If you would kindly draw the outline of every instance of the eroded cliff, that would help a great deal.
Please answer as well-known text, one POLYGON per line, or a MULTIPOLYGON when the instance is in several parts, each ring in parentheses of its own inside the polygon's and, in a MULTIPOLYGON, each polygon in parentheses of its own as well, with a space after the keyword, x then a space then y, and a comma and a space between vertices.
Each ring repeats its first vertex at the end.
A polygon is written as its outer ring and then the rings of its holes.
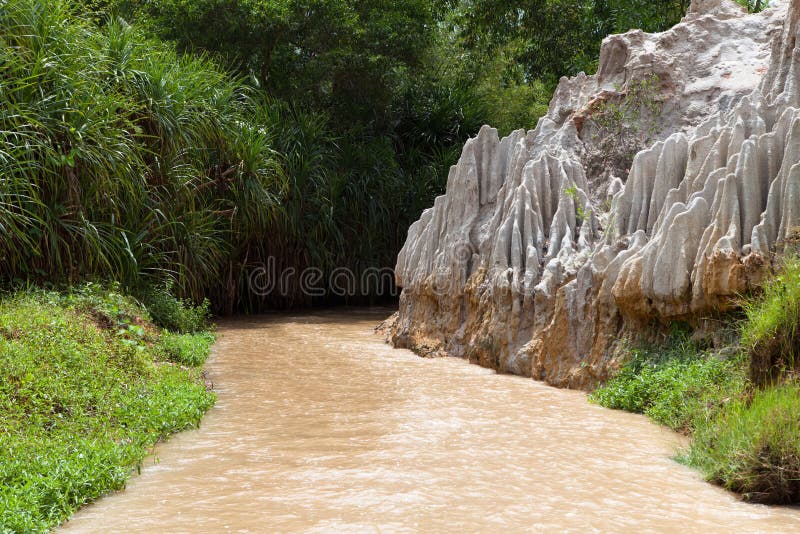
POLYGON ((402 291, 399 313, 387 323, 391 342, 422 354, 459 356, 500 371, 532 376, 562 387, 590 387, 615 365, 614 348, 623 331, 677 319, 696 319, 734 306, 737 295, 758 285, 773 264, 774 254, 795 236, 800 223, 800 45, 797 41, 800 0, 773 0, 770 9, 751 15, 729 0, 694 0, 684 21, 660 35, 636 31, 608 37, 603 43, 598 74, 561 80, 547 114, 532 131, 519 130, 500 140, 495 129, 485 127, 464 146, 460 161, 451 169, 445 194, 412 227, 397 262, 396 277, 402 291))

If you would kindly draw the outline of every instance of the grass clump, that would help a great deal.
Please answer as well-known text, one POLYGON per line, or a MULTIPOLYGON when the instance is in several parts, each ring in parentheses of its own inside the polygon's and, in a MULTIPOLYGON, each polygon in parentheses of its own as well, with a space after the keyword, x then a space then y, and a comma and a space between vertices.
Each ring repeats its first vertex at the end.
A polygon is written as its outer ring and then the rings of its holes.
POLYGON ((779 274, 766 283, 760 296, 745 303, 746 319, 742 326, 742 344, 750 356, 750 372, 753 382, 759 386, 774 383, 779 380, 787 373, 793 373, 800 362, 800 306, 800 259, 796 256, 786 256, 779 274))
POLYGON ((206 299, 199 305, 195 306, 191 301, 179 299, 173 296, 171 284, 161 287, 152 287, 147 289, 141 297, 154 323, 163 328, 183 334, 197 332, 205 329, 211 315, 210 310, 210 302, 206 299))
POLYGON ((719 405, 721 401, 742 389, 745 379, 739 359, 722 359, 702 350, 683 333, 672 333, 664 344, 641 347, 631 349, 631 357, 617 375, 591 395, 591 400, 605 407, 645 414, 657 422, 679 432, 690 433, 698 417, 702 417, 719 405))
MULTIPOLYGON (((154 327, 140 304, 112 288, 91 285, 66 293, 30 290, 0 298, 0 532, 43 532, 66 519, 75 509, 109 491, 119 489, 155 443, 173 433, 195 426, 216 397, 205 388, 200 369, 184 367, 164 361, 164 334, 154 327)), ((189 352, 179 352, 184 363, 199 361, 214 338, 209 334, 197 334, 189 352)))
POLYGON ((193 333, 187 334, 176 334, 165 331, 160 337, 160 345, 164 353, 170 361, 188 366, 198 366, 203 364, 207 359, 210 354, 211 346, 215 339, 214 335, 208 332, 193 333))
POLYGON ((779 273, 765 284, 760 295, 745 302, 745 320, 741 323, 742 347, 749 360, 749 388, 721 410, 698 422, 694 430, 694 439, 686 459, 688 463, 700 469, 708 479, 743 495, 744 499, 756 502, 784 504, 800 502, 800 386, 797 375, 798 354, 800 350, 800 259, 795 255, 785 257, 779 273))
POLYGON ((688 463, 700 469, 708 479, 742 495, 748 501, 777 504, 787 504, 800 502, 800 384, 788 383, 756 392, 752 399, 744 397, 733 401, 713 417, 696 428, 692 445, 687 457, 688 463))

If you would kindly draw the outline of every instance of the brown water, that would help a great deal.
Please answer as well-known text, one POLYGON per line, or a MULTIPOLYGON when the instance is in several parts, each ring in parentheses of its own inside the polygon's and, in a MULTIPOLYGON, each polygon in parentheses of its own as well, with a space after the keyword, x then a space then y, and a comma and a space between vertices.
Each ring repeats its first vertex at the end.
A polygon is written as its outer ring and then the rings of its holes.
POLYGON ((181 434, 162 446, 124 490, 83 510, 63 529, 67 532, 401 532, 675 531, 797 531, 800 527, 800 510, 749 505, 701 480, 695 472, 671 460, 681 440, 641 417, 591 406, 582 393, 554 389, 528 379, 500 375, 456 359, 427 360, 384 345, 371 329, 387 312, 335 312, 314 315, 270 317, 226 323, 208 369, 219 395, 218 404, 205 418, 201 429, 181 434))

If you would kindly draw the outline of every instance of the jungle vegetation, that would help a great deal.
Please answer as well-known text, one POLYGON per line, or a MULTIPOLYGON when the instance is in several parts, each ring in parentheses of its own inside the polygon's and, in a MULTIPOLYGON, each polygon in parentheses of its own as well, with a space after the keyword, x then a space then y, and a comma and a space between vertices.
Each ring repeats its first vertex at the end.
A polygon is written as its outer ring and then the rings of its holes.
MULTIPOLYGON (((267 308, 304 306, 335 301, 330 294, 313 298, 300 292, 296 278, 282 293, 258 295, 249 290, 249 278, 272 257, 276 271, 317 267, 324 275, 341 266, 355 271, 392 266, 408 227, 444 188, 448 169, 457 159, 464 141, 486 122, 505 132, 536 125, 560 76, 593 70, 602 37, 633 26, 658 31, 678 21, 688 2, 631 0, 401 0, 90 0, 5 0, 0 3, 0 236, 0 284, 7 287, 24 283, 69 284, 88 279, 118 282, 136 294, 167 285, 180 297, 200 302, 207 297, 217 313, 252 312, 267 308)), ((362 300, 376 297, 374 288, 358 288, 362 300)))

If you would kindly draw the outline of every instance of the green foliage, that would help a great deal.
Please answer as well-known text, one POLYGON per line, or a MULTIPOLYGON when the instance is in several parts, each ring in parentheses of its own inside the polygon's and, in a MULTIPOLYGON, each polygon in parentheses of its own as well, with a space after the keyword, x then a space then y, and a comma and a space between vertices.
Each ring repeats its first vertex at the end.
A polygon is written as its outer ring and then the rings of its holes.
MULTIPOLYGON (((505 55, 504 64, 509 70, 521 69, 526 82, 539 81, 552 91, 561 76, 570 76, 582 71, 592 75, 597 69, 601 42, 606 35, 638 29, 648 32, 661 32, 677 24, 685 14, 691 0, 463 0, 456 3, 451 22, 457 28, 464 50, 483 59, 487 64, 501 54, 505 55)), ((759 11, 768 5, 766 0, 737 0, 752 12, 759 11)))
POLYGON ((200 303, 207 297, 218 312, 255 311, 264 307, 309 305, 313 299, 300 291, 296 278, 284 295, 254 295, 248 281, 253 270, 274 259, 277 271, 315 267, 327 274, 339 266, 355 270, 392 265, 408 226, 444 187, 447 172, 464 140, 484 122, 483 109, 468 84, 446 89, 433 78, 420 85, 412 74, 431 62, 425 53, 432 34, 435 9, 426 1, 384 4, 321 2, 298 12, 296 3, 233 1, 163 2, 150 14, 151 4, 98 1, 82 7, 66 1, 11 0, 0 5, 0 29, 5 45, 0 51, 0 161, 5 171, 0 187, 0 253, 7 259, 0 268, 0 282, 72 282, 88 278, 116 280, 133 291, 171 281, 178 297, 200 303), (143 33, 145 27, 173 36, 186 51, 213 51, 216 57, 183 55, 143 33), (104 10, 137 15, 135 24, 102 16, 104 10), (255 65, 268 64, 265 79, 249 85, 243 80, 260 78, 255 65), (264 58, 263 38, 275 39, 273 56, 264 58), (221 61, 242 75, 240 79, 217 66, 221 61), (254 49, 240 40, 253 38, 259 43, 254 49), (90 18, 77 9, 94 9, 90 18))
POLYGON ((654 74, 641 79, 628 82, 624 88, 618 88, 619 98, 603 100, 593 112, 591 119, 599 128, 599 132, 593 132, 595 136, 602 137, 622 134, 624 130, 632 130, 632 134, 643 137, 642 143, 646 144, 657 134, 657 130, 662 111, 661 103, 657 100, 658 88, 660 81, 659 77, 654 74))
MULTIPOLYGON (((279 0, 203 0, 195 2, 169 1, 130 3, 123 12, 167 39, 175 40, 181 50, 209 52, 248 81, 256 97, 255 121, 270 127, 275 153, 287 182, 280 193, 281 207, 265 225, 264 238, 233 242, 234 258, 247 258, 252 266, 274 258, 276 271, 317 267, 325 275, 342 266, 354 271, 391 266, 410 225, 444 188, 449 167, 456 161, 464 141, 492 118, 473 84, 462 75, 459 63, 441 55, 447 47, 438 45, 445 2, 367 0, 291 2, 279 0)), ((224 311, 259 309, 265 305, 293 306, 314 304, 313 298, 300 292, 297 278, 287 281, 287 294, 266 299, 241 292, 220 307, 218 301, 233 293, 230 287, 208 296, 224 311)), ((222 275, 222 281, 235 287, 246 283, 248 265, 222 275)))
POLYGON ((203 364, 209 356, 211 351, 211 346, 214 342, 215 338, 213 334, 206 332, 183 334, 175 334, 165 331, 160 335, 159 340, 160 347, 168 359, 173 362, 183 365, 195 367, 203 364))
POLYGON ((760 12, 764 9, 769 6, 769 0, 734 0, 739 4, 747 8, 749 12, 754 13, 760 12))
POLYGON ((663 31, 677 23, 686 12, 690 0, 671 0, 660 2, 645 0, 526 0, 522 1, 496 0, 472 0, 459 3, 457 23, 462 29, 466 49, 487 54, 513 43, 510 63, 521 65, 528 80, 539 79, 552 89, 561 76, 573 75, 581 71, 592 73, 596 70, 601 40, 610 33, 620 33, 636 28, 646 31, 663 31))
POLYGON ((696 429, 692 446, 686 460, 705 474, 708 479, 742 495, 746 500, 765 503, 786 504, 800 502, 800 426, 797 421, 800 410, 800 387, 795 382, 757 392, 752 399, 736 399, 725 406, 723 410, 696 429))
POLYGON ((141 298, 153 322, 160 327, 179 333, 191 333, 204 330, 211 315, 210 310, 210 302, 206 299, 199 305, 195 306, 191 301, 178 299, 171 293, 171 285, 161 286, 151 286, 144 291, 141 298))
POLYGON ((674 333, 663 345, 631 349, 631 357, 614 377, 590 396, 591 400, 603 406, 647 415, 659 423, 678 431, 687 432, 691 431, 697 418, 706 416, 707 412, 717 409, 722 400, 738 393, 744 388, 745 378, 741 363, 738 359, 724 360, 702 351, 684 335, 674 333))
POLYGON ((578 191, 577 186, 573 185, 564 189, 564 193, 570 198, 573 200, 577 200, 578 198, 578 191))
POLYGON ((784 258, 782 266, 777 275, 765 284, 760 295, 745 302, 746 321, 742 324, 742 344, 750 354, 752 380, 759 385, 770 383, 779 379, 787 372, 796 372, 800 354, 800 258, 793 254, 784 258))
POLYGON ((572 200, 575 207, 577 222, 579 227, 583 222, 591 217, 591 209, 587 209, 580 201, 581 201, 578 191, 577 186, 573 185, 564 189, 564 193, 572 200))
POLYGON ((421 102, 417 96, 421 91, 448 96, 446 101, 459 103, 458 111, 468 120, 450 123, 472 134, 485 122, 497 128, 502 136, 518 128, 532 129, 536 126, 538 119, 546 113, 552 94, 552 89, 539 80, 526 78, 525 71, 515 59, 516 41, 497 46, 489 52, 464 48, 463 35, 455 13, 450 13, 439 26, 438 34, 434 45, 426 56, 423 70, 418 80, 414 80, 406 94, 412 99, 407 106, 413 110, 421 102))
POLYGON ((177 41, 183 50, 214 52, 221 55, 244 74, 248 74, 271 95, 311 108, 327 110, 337 120, 349 124, 386 120, 385 111, 391 104, 403 78, 413 73, 434 35, 437 15, 443 3, 424 0, 387 1, 383 0, 312 0, 300 2, 292 0, 147 0, 138 4, 132 13, 147 17, 160 36, 177 41))
MULTIPOLYGON (((108 492, 120 488, 154 443, 172 433, 195 426, 204 412, 213 404, 214 395, 205 389, 198 371, 160 362, 159 334, 146 320, 138 303, 115 291, 90 285, 65 294, 32 290, 4 297, 0 302, 0 532, 42 532, 64 520, 78 507, 108 492)), ((199 355, 211 338, 206 334, 197 338, 192 354, 199 355)))
POLYGON ((0 186, 0 211, 4 223, 0 232, 0 253, 5 258, 0 277, 9 280, 71 281, 90 276, 113 279, 132 287, 154 279, 173 279, 181 293, 200 300, 208 288, 218 283, 222 266, 230 263, 230 241, 251 236, 234 235, 239 216, 266 221, 277 209, 276 193, 281 185, 280 171, 270 150, 268 137, 243 120, 252 105, 241 88, 207 58, 181 57, 123 22, 111 21, 100 29, 74 15, 67 1, 11 0, 0 5, 0 30, 5 44, 0 50, 0 79, 4 80, 0 97, 0 158, 5 170, 0 186))

